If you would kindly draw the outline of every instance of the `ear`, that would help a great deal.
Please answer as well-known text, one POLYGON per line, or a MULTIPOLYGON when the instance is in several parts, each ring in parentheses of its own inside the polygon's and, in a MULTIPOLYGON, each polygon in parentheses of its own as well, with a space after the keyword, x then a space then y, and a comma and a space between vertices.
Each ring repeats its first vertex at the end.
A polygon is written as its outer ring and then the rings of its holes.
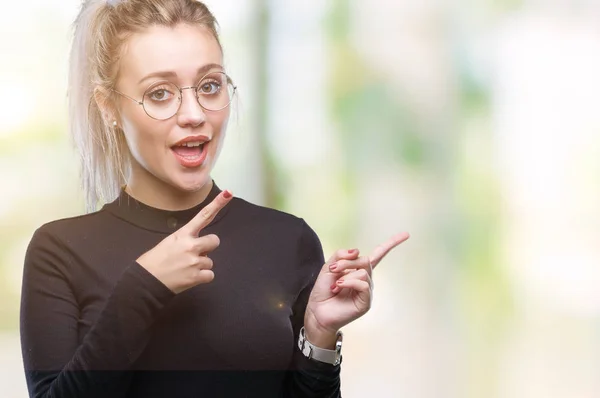
POLYGON ((113 124, 117 119, 117 114, 115 110, 114 105, 111 103, 110 98, 108 91, 104 88, 97 85, 94 89, 93 97, 102 115, 104 122, 109 126, 113 126, 113 124))

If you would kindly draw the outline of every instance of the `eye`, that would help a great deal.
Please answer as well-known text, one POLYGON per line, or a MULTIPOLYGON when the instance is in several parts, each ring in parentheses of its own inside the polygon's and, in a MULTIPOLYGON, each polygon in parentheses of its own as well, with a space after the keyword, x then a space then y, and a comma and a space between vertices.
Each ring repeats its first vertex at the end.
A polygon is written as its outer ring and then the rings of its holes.
POLYGON ((151 100, 157 102, 162 102, 167 101, 173 98, 175 94, 176 89, 167 84, 168 85, 162 85, 152 88, 147 92, 146 96, 151 100))
POLYGON ((213 95, 219 92, 221 88, 221 84, 217 81, 214 80, 210 81, 202 81, 198 87, 198 94, 205 95, 213 95))

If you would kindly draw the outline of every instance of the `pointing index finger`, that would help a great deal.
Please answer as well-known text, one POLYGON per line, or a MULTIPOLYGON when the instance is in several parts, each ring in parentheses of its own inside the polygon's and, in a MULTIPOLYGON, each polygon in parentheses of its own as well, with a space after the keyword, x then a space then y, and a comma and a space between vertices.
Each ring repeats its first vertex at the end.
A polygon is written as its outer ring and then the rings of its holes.
POLYGON ((369 257, 371 264, 372 268, 375 268, 376 266, 392 249, 408 239, 410 235, 406 231, 395 235, 385 242, 376 247, 373 251, 369 257))
POLYGON ((191 220, 181 228, 183 230, 195 236, 203 229, 212 222, 221 209, 225 207, 233 197, 232 193, 228 190, 225 190, 220 193, 191 220))

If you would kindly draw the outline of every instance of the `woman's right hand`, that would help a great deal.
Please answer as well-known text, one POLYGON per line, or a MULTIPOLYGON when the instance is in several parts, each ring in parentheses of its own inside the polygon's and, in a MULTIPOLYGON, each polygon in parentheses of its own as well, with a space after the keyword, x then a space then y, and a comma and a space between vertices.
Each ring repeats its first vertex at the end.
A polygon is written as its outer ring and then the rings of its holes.
POLYGON ((220 242, 218 237, 214 234, 198 237, 199 232, 209 224, 219 212, 232 198, 232 194, 226 190, 218 195, 211 203, 206 206, 188 223, 164 239, 156 246, 139 257, 136 261, 172 291, 177 294, 197 285, 210 282, 215 278, 212 269, 214 262, 206 255, 218 247, 220 242))

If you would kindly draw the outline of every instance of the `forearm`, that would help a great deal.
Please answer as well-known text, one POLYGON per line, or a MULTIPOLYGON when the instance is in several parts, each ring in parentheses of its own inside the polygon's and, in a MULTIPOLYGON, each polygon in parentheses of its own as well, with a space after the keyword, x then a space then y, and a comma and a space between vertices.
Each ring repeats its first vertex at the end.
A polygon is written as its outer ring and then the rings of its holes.
POLYGON ((75 346, 73 340, 77 334, 77 325, 66 321, 79 316, 75 313, 68 317, 58 317, 63 310, 49 300, 32 294, 24 300, 37 304, 32 307, 31 303, 24 305, 23 322, 27 325, 22 332, 26 375, 30 396, 38 398, 64 397, 96 397, 105 396, 118 397, 127 390, 130 377, 129 371, 145 347, 149 339, 150 327, 159 312, 173 295, 166 287, 162 288, 136 263, 126 268, 121 278, 115 287, 100 315, 79 346, 75 346), (66 352, 75 349, 68 362, 60 363, 66 352), (54 323, 48 327, 47 333, 43 333, 45 323, 54 323), (47 301, 46 308, 37 308, 47 301), (71 337, 62 337, 63 333, 71 337), (50 314, 40 315, 45 312, 50 314))
POLYGON ((286 381, 285 392, 284 396, 290 398, 341 398, 340 385, 340 366, 321 362, 305 357, 300 350, 297 343, 302 326, 304 326, 307 338, 313 345, 326 349, 334 349, 337 338, 336 334, 321 330, 310 320, 305 319, 307 303, 317 275, 324 261, 321 245, 314 231, 303 222, 303 233, 299 246, 299 257, 301 265, 311 270, 311 274, 305 286, 298 296, 294 308, 294 313, 291 320, 294 333, 294 345, 293 356, 286 381))
POLYGON ((337 398, 341 397, 341 387, 340 376, 341 366, 318 362, 318 361, 306 358, 298 349, 295 349, 294 356, 286 382, 287 384, 285 389, 286 393, 284 396, 288 398, 337 398))

